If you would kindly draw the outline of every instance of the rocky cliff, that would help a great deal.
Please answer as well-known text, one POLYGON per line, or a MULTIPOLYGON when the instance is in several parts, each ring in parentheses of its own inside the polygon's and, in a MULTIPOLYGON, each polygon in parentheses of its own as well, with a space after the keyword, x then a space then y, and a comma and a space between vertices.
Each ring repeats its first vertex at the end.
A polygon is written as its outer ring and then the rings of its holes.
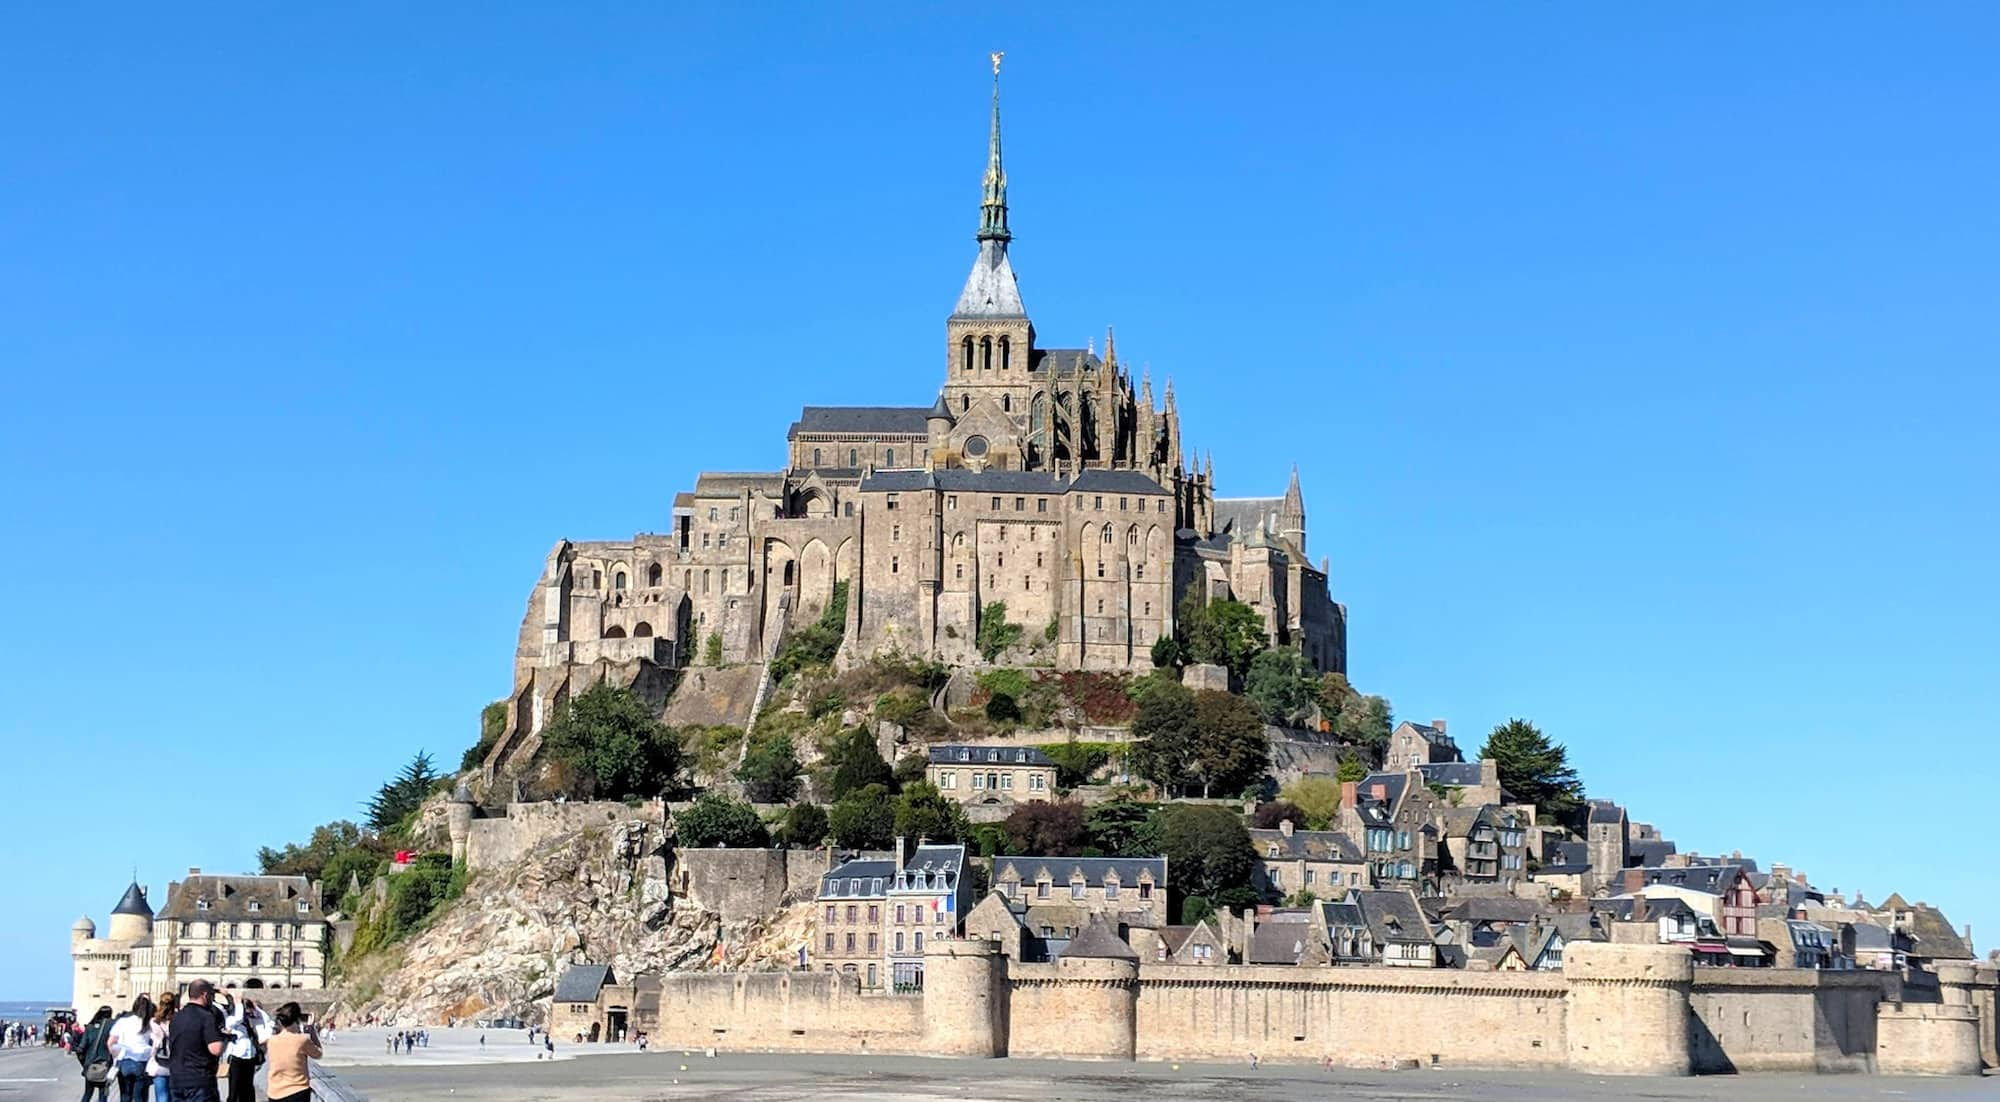
POLYGON ((476 874, 463 893, 409 940, 363 959, 343 962, 336 1016, 345 1022, 371 1018, 407 1024, 441 1023, 450 1018, 515 1016, 544 1021, 557 977, 571 962, 609 963, 620 978, 647 971, 768 970, 791 967, 811 933, 811 902, 787 902, 763 918, 732 922, 670 895, 665 857, 636 852, 634 833, 616 822, 550 837, 508 866, 476 874))

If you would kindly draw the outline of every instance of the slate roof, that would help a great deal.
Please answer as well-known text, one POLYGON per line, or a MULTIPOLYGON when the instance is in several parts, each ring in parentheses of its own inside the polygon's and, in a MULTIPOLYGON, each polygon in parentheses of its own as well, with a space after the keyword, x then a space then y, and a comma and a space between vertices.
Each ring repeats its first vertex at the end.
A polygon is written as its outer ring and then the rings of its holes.
POLYGON ((594 1003, 602 986, 616 983, 609 965, 595 964, 573 964, 563 972, 557 982, 553 1001, 560 1003, 594 1003))
POLYGON ((1974 958, 1971 949, 1954 929, 1938 908, 1920 903, 1911 908, 1912 918, 1909 931, 1915 938, 1914 951, 1920 956, 1931 959, 1961 960, 1974 958))
POLYGON ((1675 843, 1668 840, 1659 839, 1643 841, 1634 840, 1628 844, 1628 859, 1634 860, 1639 867, 1649 867, 1661 865, 1667 857, 1674 855, 1677 851, 1675 843))
POLYGON ((1329 930, 1339 926, 1360 927, 1366 926, 1366 917, 1357 903, 1322 901, 1319 905, 1321 909, 1322 919, 1329 930))
POLYGON ((1615 824, 1623 818, 1622 808, 1610 801, 1590 800, 1588 819, 1589 823, 1608 824, 1615 824))
POLYGON ((952 317, 1003 318, 1025 318, 1026 312, 1004 242, 989 240, 980 243, 980 250, 953 311, 952 317))
POLYGON ((787 438, 792 439, 802 432, 817 433, 867 435, 908 435, 927 436, 932 407, 846 406, 807 406, 802 408, 801 417, 789 427, 787 438))
POLYGON ((1452 901, 1443 912, 1452 919, 1474 923, 1487 922, 1528 923, 1543 913, 1544 907, 1536 901, 1511 897, 1474 897, 1452 901))
POLYGON ((888 886, 889 891, 912 891, 930 893, 956 891, 964 870, 966 851, 964 845, 923 845, 916 848, 904 863, 903 869, 888 886))
POLYGON ((1034 349, 1030 367, 1031 371, 1044 372, 1058 376, 1073 376, 1087 370, 1092 371, 1100 369, 1103 365, 1101 358, 1093 351, 1085 349, 1063 348, 1034 349))
POLYGON ((169 920, 324 921, 319 899, 305 876, 236 876, 195 874, 170 887, 168 903, 158 916, 169 920), (299 908, 300 902, 306 903, 304 911, 299 908))
POLYGON ((1360 848, 1344 834, 1334 831, 1310 831, 1296 830, 1288 837, 1280 829, 1251 829, 1249 833, 1258 858, 1269 859, 1270 846, 1277 845, 1281 857, 1295 859, 1301 858, 1330 861, 1361 862, 1363 858, 1360 848))
POLYGON ((1539 873, 1562 874, 1587 872, 1590 867, 1588 842, 1558 842, 1548 851, 1550 859, 1541 866, 1539 873))
POLYGON ((1137 953, 1102 919, 1093 918, 1085 924, 1076 936, 1068 942, 1062 953, 1064 957, 1138 961, 1137 953))
POLYGON ((1249 964, 1297 965, 1308 941, 1317 937, 1311 926, 1309 911, 1275 910, 1260 920, 1252 934, 1249 950, 1249 964))
POLYGON ((1685 888, 1719 896, 1730 887, 1742 870, 1737 864, 1718 865, 1692 866, 1681 868, 1645 867, 1638 868, 1644 885, 1660 885, 1685 888))
POLYGON ((111 912, 114 915, 137 915, 149 918, 153 917, 153 911, 146 898, 144 891, 134 880, 111 912))
POLYGON ((1552 940, 1560 934, 1559 928, 1553 924, 1515 926, 1508 931, 1512 944, 1528 967, 1533 968, 1552 940))
POLYGON ((987 746, 964 744, 931 745, 928 750, 929 761, 934 764, 986 764, 990 763, 1053 766, 1053 761, 1041 750, 1033 747, 987 746))
POLYGON ((1482 782, 1480 762, 1468 762, 1421 763, 1415 766, 1428 784, 1438 784, 1450 787, 1475 787, 1482 782))
POLYGON ((777 496, 783 493, 785 478, 784 472, 702 472, 697 478, 695 493, 696 498, 733 497, 752 490, 759 491, 769 496, 777 496))
POLYGON ((1072 493, 1086 492, 1165 496, 1169 492, 1151 477, 1139 471, 1090 468, 1078 473, 1069 488, 1072 493))
POLYGON ((940 470, 906 469, 878 470, 863 479, 859 488, 865 492, 912 492, 937 490, 967 492, 1061 494, 1067 491, 1068 480, 1046 471, 1025 471, 990 469, 979 471, 951 468, 940 470))
POLYGON ((1105 876, 1115 870, 1121 887, 1139 883, 1143 873, 1149 873, 1155 884, 1166 883, 1167 861, 1166 857, 1148 858, 1110 858, 1002 856, 993 858, 991 881, 998 884, 1010 870, 1021 883, 1034 883, 1039 869, 1048 868, 1053 884, 1060 885, 1070 883, 1072 872, 1080 870, 1088 887, 1101 887, 1105 876))
POLYGON ((1408 774, 1404 772, 1377 772, 1366 775, 1359 783, 1357 791, 1359 798, 1365 800, 1376 799, 1371 794, 1379 783, 1385 792, 1380 800, 1391 808, 1395 807, 1400 801, 1408 781, 1408 774))
POLYGON ((1407 891, 1379 890, 1351 890, 1347 898, 1359 906, 1377 946, 1393 943, 1433 943, 1433 934, 1414 895, 1407 891))
POLYGON ((895 860, 888 858, 858 858, 845 862, 822 877, 819 894, 820 899, 884 897, 896 870, 895 860))
POLYGON ((1275 535, 1277 517, 1284 504, 1282 497, 1234 498, 1218 498, 1213 501, 1214 528, 1216 532, 1244 536, 1250 535, 1262 520, 1269 531, 1275 535))

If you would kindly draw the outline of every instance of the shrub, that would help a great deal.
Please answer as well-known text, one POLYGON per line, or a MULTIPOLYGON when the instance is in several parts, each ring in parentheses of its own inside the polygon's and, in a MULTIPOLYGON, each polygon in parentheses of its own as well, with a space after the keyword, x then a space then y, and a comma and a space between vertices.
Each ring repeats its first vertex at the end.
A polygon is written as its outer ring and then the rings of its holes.
POLYGON ((1011 623, 1006 619, 1007 607, 1003 600, 986 604, 981 610, 980 619, 975 641, 978 651, 987 662, 992 662, 1003 652, 1021 640, 1025 631, 1020 625, 1011 623))
POLYGON ((1028 694, 1033 678, 1026 671, 1012 668, 985 670, 977 676, 976 682, 979 688, 989 694, 1010 696, 1017 700, 1028 694))
POLYGON ((1089 778, 1111 761, 1113 745, 1109 743, 1072 741, 1067 743, 1048 745, 1041 748, 1055 764, 1057 769, 1056 785, 1063 788, 1071 788, 1088 783, 1089 778))
POLYGON ((553 765, 562 787, 560 794, 579 799, 620 799, 629 795, 652 797, 676 789, 684 763, 681 738, 658 722, 643 703, 629 691, 602 681, 564 703, 543 733, 541 757, 553 765))
POLYGON ((1087 810, 1080 805, 1035 802, 1017 806, 1002 824, 1007 840, 1008 854, 1031 856, 1078 856, 1090 840, 1086 825, 1087 810))
POLYGON ((1064 696, 1080 710, 1089 723, 1105 725, 1119 725, 1132 722, 1138 708, 1129 691, 1128 679, 1122 675, 1101 672, 1067 671, 1056 675, 1064 696))
POLYGON ((746 803, 707 793, 674 817, 677 843, 683 847, 702 848, 716 847, 757 848, 768 845, 769 839, 766 829, 754 810, 746 803))
POLYGON ((860 788, 837 800, 828 811, 829 833, 837 846, 853 849, 884 849, 892 843, 896 825, 896 809, 886 786, 875 784, 860 788))
POLYGON ((753 801, 768 803, 787 803, 796 798, 801 787, 800 773, 802 768, 793 739, 789 734, 780 734, 752 748, 735 774, 745 786, 746 795, 753 801))
POLYGON ((879 786, 886 793, 893 780, 893 771, 880 755, 874 735, 865 728, 854 728, 837 736, 832 752, 824 763, 826 794, 837 802, 860 790, 879 786))
POLYGON ((775 840, 790 848, 813 848, 819 846, 829 835, 829 822, 827 812, 817 804, 802 802, 791 806, 782 820, 775 840))
POLYGON ((719 632, 710 632, 703 644, 702 660, 704 665, 714 667, 722 665, 723 657, 723 643, 719 632))
POLYGON ((809 666, 823 666, 831 663, 843 639, 848 597, 848 581, 835 582, 831 599, 819 617, 812 623, 796 630, 788 637, 772 661, 769 673, 773 684, 781 683, 802 668, 809 666))

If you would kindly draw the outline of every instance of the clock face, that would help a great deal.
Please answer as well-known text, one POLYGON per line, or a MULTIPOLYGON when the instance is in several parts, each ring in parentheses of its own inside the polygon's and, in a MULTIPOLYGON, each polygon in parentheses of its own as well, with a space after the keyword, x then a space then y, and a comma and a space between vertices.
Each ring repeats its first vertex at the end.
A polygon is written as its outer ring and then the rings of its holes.
POLYGON ((970 437, 965 441, 963 450, 967 456, 975 458, 983 457, 988 451, 988 441, 982 436, 975 435, 970 437))

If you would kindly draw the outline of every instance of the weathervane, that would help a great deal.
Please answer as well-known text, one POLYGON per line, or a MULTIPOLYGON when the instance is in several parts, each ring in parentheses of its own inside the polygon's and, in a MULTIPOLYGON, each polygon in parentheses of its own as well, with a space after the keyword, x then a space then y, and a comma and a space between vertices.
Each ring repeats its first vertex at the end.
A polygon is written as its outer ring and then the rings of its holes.
POLYGON ((992 63, 994 75, 997 77, 1000 71, 1002 59, 1004 58, 1004 51, 992 52, 990 56, 992 63))

